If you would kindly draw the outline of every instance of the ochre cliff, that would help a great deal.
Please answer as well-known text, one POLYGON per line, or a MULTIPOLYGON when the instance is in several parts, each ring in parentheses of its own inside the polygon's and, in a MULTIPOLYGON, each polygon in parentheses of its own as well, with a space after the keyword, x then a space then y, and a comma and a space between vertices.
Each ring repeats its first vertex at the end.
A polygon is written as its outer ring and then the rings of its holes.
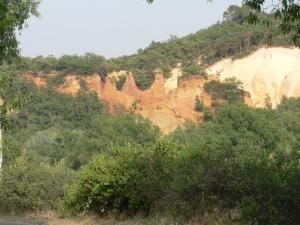
MULTIPOLYGON (((208 79, 203 78, 203 76, 193 76, 179 79, 182 75, 179 63, 176 68, 172 70, 170 78, 165 80, 162 74, 156 74, 154 84, 147 90, 143 91, 138 89, 132 74, 126 71, 116 71, 108 75, 105 81, 101 80, 100 75, 94 74, 89 76, 69 75, 65 77, 64 84, 57 87, 58 91, 75 96, 81 88, 82 81, 84 81, 86 91, 91 91, 96 92, 100 99, 107 102, 110 110, 113 113, 119 104, 149 119, 154 124, 161 128, 163 133, 169 133, 181 125, 187 120, 196 121, 200 121, 204 115, 195 111, 195 98, 198 96, 203 102, 205 106, 209 107, 213 104, 211 95, 205 92, 203 88, 204 84, 209 81, 215 79, 223 81, 227 78, 235 77, 242 82, 246 94, 244 100, 247 105, 255 107, 264 107, 266 102, 266 97, 269 97, 274 107, 281 101, 282 96, 293 97, 300 97, 300 49, 292 48, 262 48, 248 56, 240 59, 226 59, 216 63, 207 69, 208 79), (113 82, 123 76, 128 76, 121 91, 118 90, 113 82)), ((39 88, 44 87, 47 83, 44 75, 33 76, 29 74, 24 74, 26 78, 32 80, 39 88)), ((53 71, 45 76, 57 76, 57 72, 53 71)))
POLYGON ((250 93, 252 101, 253 101, 255 106, 260 107, 264 107, 266 102, 266 96, 270 97, 273 107, 280 103, 283 96, 292 97, 300 97, 300 48, 285 48, 279 47, 277 48, 262 48, 247 57, 235 60, 230 59, 226 59, 215 64, 206 70, 208 74, 219 74, 221 80, 231 77, 235 77, 243 82, 244 90, 250 93))
MULTIPOLYGON (((178 74, 173 76, 165 81, 163 75, 159 73, 155 75, 155 80, 151 87, 147 90, 143 91, 138 88, 132 74, 129 73, 121 91, 117 90, 112 77, 108 76, 105 81, 102 81, 100 75, 94 74, 89 76, 71 75, 67 75, 64 79, 64 83, 56 87, 57 91, 74 96, 81 90, 81 83, 84 82, 85 90, 95 92, 101 100, 107 102, 110 112, 114 113, 118 105, 120 105, 130 110, 140 114, 144 117, 149 119, 153 124, 158 126, 164 134, 170 133, 187 120, 196 122, 202 120, 203 114, 195 111, 195 99, 197 95, 203 102, 205 106, 211 106, 212 102, 211 96, 203 91, 203 84, 208 81, 201 76, 193 76, 180 80, 178 74)), ((47 84, 46 79, 41 76, 33 76, 26 73, 25 77, 31 80, 39 87, 43 87, 47 84)), ((174 71, 178 73, 178 70, 174 71)))

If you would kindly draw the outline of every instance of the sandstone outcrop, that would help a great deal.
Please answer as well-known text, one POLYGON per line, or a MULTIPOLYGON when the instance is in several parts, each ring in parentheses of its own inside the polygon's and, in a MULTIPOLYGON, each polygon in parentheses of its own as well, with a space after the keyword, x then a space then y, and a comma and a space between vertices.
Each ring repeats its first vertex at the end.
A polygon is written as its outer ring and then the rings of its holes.
POLYGON ((81 88, 80 83, 80 78, 78 76, 74 75, 69 75, 65 77, 64 82, 65 80, 64 84, 63 84, 58 87, 57 86, 57 90, 63 93, 68 94, 74 96, 76 95, 81 88))
POLYGON ((206 70, 208 74, 219 74, 221 80, 231 77, 235 77, 243 82, 244 90, 250 93, 252 101, 256 107, 265 107, 266 97, 269 96, 271 100, 273 107, 280 103, 283 96, 292 97, 300 97, 300 49, 296 48, 286 48, 278 47, 276 48, 262 48, 247 57, 235 60, 227 59, 218 62, 206 70))
MULTIPOLYGON (((212 80, 219 80, 224 81, 226 78, 235 77, 243 82, 243 86, 245 91, 244 100, 247 105, 255 107, 264 107, 268 95, 274 107, 281 101, 282 96, 293 97, 300 97, 300 49, 292 48, 262 48, 250 55, 240 59, 226 59, 216 63, 206 70, 209 75, 207 79, 202 76, 193 76, 182 78, 181 73, 180 66, 173 69, 170 78, 165 79, 161 73, 156 73, 153 85, 147 90, 141 91, 136 84, 133 75, 129 72, 125 71, 115 72, 109 75, 104 83, 99 74, 94 74, 89 76, 71 75, 66 76, 64 84, 57 87, 58 91, 75 96, 81 88, 82 81, 84 81, 86 91, 95 91, 100 99, 107 102, 110 112, 114 113, 117 106, 121 105, 130 110, 140 114, 159 127, 165 135, 183 124, 186 120, 199 121, 203 118, 203 113, 195 112, 195 98, 197 97, 208 107, 212 106, 213 102, 212 96, 204 91, 204 84, 212 80), (117 90, 114 82, 122 76, 126 76, 127 78, 121 91, 117 90)), ((46 84, 45 76, 39 75, 35 76, 28 74, 23 75, 32 81, 39 87, 44 87, 46 84)), ((48 76, 55 76, 57 73, 53 70, 48 76)))
POLYGON ((92 91, 96 93, 101 100, 107 102, 110 112, 114 113, 116 109, 120 105, 135 112, 140 114, 144 117, 149 119, 153 124, 158 126, 164 134, 172 132, 179 126, 183 125, 186 120, 190 120, 196 122, 201 120, 203 115, 195 111, 195 98, 198 96, 203 102, 205 106, 211 106, 212 102, 211 96, 203 91, 203 84, 208 81, 201 76, 194 76, 178 80, 178 77, 172 81, 176 83, 176 88, 171 89, 167 87, 164 77, 160 72, 155 75, 155 80, 151 87, 147 90, 143 91, 138 88, 135 82, 133 75, 129 73, 121 91, 118 91, 111 77, 107 77, 105 82, 102 81, 100 75, 94 74, 89 76, 67 75, 63 84, 57 87, 57 91, 74 96, 80 91, 82 81, 84 81, 86 91, 92 91))

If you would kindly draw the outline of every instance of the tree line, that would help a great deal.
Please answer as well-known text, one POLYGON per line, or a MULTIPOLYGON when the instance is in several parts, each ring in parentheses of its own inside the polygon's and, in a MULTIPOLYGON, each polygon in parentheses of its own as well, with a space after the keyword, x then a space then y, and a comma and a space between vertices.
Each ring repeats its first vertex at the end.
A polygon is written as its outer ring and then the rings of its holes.
MULTIPOLYGON (((241 7, 235 6, 230 6, 224 13, 224 20, 215 24, 208 28, 199 31, 182 38, 171 36, 170 39, 164 42, 152 42, 147 48, 138 50, 137 54, 110 59, 106 59, 102 56, 90 53, 83 56, 67 55, 57 58, 50 56, 47 57, 39 56, 35 58, 22 58, 14 63, 3 66, 15 71, 31 71, 35 73, 43 72, 46 73, 52 70, 60 71, 62 74, 73 73, 83 74, 99 73, 103 78, 109 73, 115 70, 125 70, 133 72, 137 84, 139 88, 144 89, 150 87, 154 80, 154 71, 159 68, 164 73, 165 77, 169 76, 170 72, 178 63, 182 63, 182 69, 185 75, 205 75, 204 71, 205 67, 213 63, 226 57, 241 57, 252 52, 262 46, 270 44, 276 45, 285 46, 291 44, 285 35, 280 34, 279 24, 274 20, 271 26, 267 28, 262 24, 254 26, 245 22, 250 12, 249 8, 245 6, 241 7)), ((267 18, 269 15, 261 13, 260 18, 267 18)))

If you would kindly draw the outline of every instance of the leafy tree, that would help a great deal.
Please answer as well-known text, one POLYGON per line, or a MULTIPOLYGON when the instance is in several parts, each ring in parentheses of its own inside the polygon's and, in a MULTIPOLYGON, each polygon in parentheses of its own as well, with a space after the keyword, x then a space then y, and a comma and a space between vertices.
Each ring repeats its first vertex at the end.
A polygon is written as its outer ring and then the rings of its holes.
MULTIPOLYGON (((246 17, 247 21, 251 24, 256 24, 259 22, 261 22, 269 27, 270 27, 273 21, 270 17, 275 17, 275 19, 279 20, 280 24, 279 28, 282 33, 290 35, 291 39, 295 45, 300 46, 300 25, 299 27, 300 19, 300 8, 298 0, 280 0, 276 2, 263 0, 245 0, 241 3, 249 8, 251 13, 246 17), (264 17, 260 17, 261 13, 265 11, 270 11, 269 18, 264 17)), ((238 9, 237 7, 232 6, 224 13, 224 18, 227 20, 235 20, 239 22, 243 22, 246 14, 238 9)), ((148 3, 153 3, 155 0, 147 0, 148 3)))
POLYGON ((270 20, 261 20, 257 14, 265 10, 269 10, 280 22, 280 29, 283 34, 287 34, 291 36, 292 41, 298 46, 300 45, 300 9, 299 2, 295 0, 281 0, 275 3, 271 2, 271 4, 264 0, 247 0, 243 3, 252 10, 252 14, 248 17, 248 21, 255 24, 261 21, 269 26, 271 22, 270 20))
POLYGON ((18 42, 16 36, 16 30, 21 31, 24 27, 25 22, 31 15, 38 16, 37 8, 41 0, 30 0, 24 1, 14 0, 4 1, 4 0, 0 2, 0 60, 1 64, 5 60, 9 60, 13 57, 17 56, 19 52, 18 46, 18 42))
POLYGON ((230 5, 227 10, 224 12, 223 16, 225 21, 235 21, 241 24, 243 24, 247 17, 250 13, 249 8, 245 7, 241 7, 236 5, 230 5))

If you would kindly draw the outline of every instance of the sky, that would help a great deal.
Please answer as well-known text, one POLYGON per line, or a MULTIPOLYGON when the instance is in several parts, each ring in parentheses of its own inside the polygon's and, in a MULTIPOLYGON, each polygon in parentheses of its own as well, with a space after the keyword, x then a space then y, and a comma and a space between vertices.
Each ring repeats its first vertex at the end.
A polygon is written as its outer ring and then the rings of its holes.
POLYGON ((139 49, 147 47, 153 41, 164 41, 169 39, 170 35, 175 35, 181 37, 207 27, 222 19, 223 13, 229 5, 233 4, 240 5, 243 0, 213 0, 211 3, 206 0, 156 0, 155 4, 148 5, 145 0, 44 0, 39 8, 40 18, 30 18, 28 21, 28 26, 21 34, 19 38, 22 55, 33 57, 39 55, 53 55, 58 57, 65 54, 75 54, 82 55, 87 52, 92 52, 109 58, 133 54, 139 49))

